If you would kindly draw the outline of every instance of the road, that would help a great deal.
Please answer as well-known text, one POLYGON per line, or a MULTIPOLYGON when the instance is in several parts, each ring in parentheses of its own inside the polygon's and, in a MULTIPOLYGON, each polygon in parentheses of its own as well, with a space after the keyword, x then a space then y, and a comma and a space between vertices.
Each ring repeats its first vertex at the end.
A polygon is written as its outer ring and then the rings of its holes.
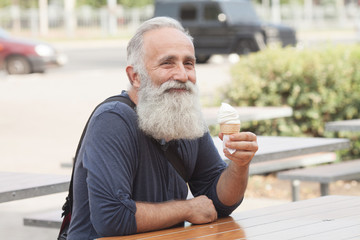
POLYGON ((82 71, 98 69, 115 69, 126 66, 126 52, 125 47, 121 46, 114 46, 110 47, 102 47, 96 48, 92 47, 75 49, 72 48, 63 50, 68 57, 69 61, 63 68, 58 70, 62 72, 75 71, 82 71))

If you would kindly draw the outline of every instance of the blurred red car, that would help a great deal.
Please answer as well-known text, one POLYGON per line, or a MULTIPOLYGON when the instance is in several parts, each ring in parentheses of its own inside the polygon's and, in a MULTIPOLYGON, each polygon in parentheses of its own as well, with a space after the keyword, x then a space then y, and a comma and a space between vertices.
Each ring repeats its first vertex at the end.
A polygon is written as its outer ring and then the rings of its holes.
POLYGON ((0 29, 0 69, 4 69, 10 74, 18 74, 41 73, 45 72, 49 67, 56 66, 60 66, 64 65, 67 61, 66 56, 57 52, 52 46, 46 43, 32 40, 23 39, 15 38, 2 29, 0 29))

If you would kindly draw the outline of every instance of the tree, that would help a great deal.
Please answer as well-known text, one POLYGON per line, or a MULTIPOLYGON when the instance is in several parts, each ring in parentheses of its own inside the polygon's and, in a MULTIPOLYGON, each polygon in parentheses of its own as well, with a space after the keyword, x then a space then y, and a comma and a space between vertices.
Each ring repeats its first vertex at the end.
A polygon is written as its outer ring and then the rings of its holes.
POLYGON ((0 8, 1 8, 13 5, 17 5, 22 8, 26 8, 35 7, 37 6, 37 0, 1 0, 0 3, 0 8))
POLYGON ((107 0, 77 0, 77 5, 79 6, 83 5, 87 5, 91 6, 95 8, 99 8, 107 5, 107 0))
POLYGON ((128 7, 139 7, 147 5, 155 3, 154 2, 154 0, 118 0, 118 3, 128 7))

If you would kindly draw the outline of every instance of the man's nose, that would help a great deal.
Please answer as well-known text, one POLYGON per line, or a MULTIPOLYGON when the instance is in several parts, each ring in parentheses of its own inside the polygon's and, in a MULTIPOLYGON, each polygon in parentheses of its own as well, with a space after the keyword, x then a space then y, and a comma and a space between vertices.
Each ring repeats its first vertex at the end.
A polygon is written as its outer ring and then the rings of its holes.
POLYGON ((185 82, 184 83, 188 81, 189 80, 188 78, 188 74, 186 70, 184 65, 180 64, 177 67, 173 77, 175 81, 176 80, 181 82, 185 82))

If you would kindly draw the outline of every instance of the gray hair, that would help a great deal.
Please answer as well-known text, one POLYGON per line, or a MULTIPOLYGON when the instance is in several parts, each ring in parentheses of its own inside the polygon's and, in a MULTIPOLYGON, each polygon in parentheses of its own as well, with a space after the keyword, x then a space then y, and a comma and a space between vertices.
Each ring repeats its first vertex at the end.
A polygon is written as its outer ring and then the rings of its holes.
POLYGON ((143 42, 143 37, 145 33, 151 30, 169 27, 170 28, 174 28, 182 32, 192 41, 194 39, 190 35, 177 20, 169 17, 156 17, 142 23, 134 35, 129 42, 127 48, 127 61, 128 65, 134 66, 134 71, 138 73, 144 71, 144 64, 143 59, 144 55, 143 42))

